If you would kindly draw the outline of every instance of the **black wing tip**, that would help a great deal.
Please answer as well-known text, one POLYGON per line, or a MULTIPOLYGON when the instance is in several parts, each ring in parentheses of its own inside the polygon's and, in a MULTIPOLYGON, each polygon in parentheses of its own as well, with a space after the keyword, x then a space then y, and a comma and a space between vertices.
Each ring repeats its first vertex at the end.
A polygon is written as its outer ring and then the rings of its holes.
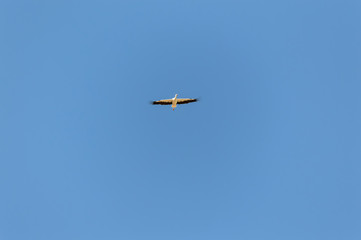
POLYGON ((167 103, 169 102, 154 101, 149 102, 153 105, 171 105, 172 103, 171 102, 167 103))

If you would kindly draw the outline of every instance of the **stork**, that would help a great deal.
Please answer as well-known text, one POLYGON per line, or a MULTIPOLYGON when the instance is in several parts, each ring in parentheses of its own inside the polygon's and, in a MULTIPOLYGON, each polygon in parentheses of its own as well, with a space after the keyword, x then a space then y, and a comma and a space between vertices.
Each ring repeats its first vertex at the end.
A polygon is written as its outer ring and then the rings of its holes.
POLYGON ((178 98, 178 94, 175 94, 175 97, 171 99, 166 99, 155 101, 152 102, 153 105, 171 105, 172 108, 174 112, 174 110, 177 106, 177 104, 187 104, 193 102, 197 102, 198 100, 199 99, 185 98, 178 98))

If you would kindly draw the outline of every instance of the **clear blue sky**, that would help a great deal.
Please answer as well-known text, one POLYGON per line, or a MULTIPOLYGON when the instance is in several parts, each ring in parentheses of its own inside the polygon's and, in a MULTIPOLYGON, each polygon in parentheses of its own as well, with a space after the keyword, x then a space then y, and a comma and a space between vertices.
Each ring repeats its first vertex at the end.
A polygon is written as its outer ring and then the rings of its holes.
POLYGON ((0 7, 0 240, 122 239, 127 240, 186 240, 193 239, 218 240, 307 239, 361 240, 361 0, 239 1, 40 1, 18 1, 2 0, 0 7), (200 103, 181 105, 173 112, 169 106, 151 106, 149 101, 173 97, 176 92, 181 97, 201 97, 200 103))

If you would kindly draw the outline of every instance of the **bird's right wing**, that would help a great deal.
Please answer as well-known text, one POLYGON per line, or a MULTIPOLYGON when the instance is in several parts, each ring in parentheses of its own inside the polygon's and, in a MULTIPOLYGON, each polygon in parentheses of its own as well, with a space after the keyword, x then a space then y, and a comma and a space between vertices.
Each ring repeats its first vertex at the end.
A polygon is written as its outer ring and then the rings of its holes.
POLYGON ((165 100, 153 101, 152 104, 155 105, 171 105, 172 103, 172 99, 163 99, 165 100))
POLYGON ((187 104, 192 102, 196 102, 199 100, 197 99, 183 98, 178 98, 177 100, 177 104, 187 104))

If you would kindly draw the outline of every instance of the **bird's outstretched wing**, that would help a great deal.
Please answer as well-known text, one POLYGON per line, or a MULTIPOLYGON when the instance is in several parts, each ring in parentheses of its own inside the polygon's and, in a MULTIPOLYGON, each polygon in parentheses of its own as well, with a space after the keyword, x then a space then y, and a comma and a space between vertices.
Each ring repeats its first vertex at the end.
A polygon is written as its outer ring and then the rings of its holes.
POLYGON ((171 105, 172 103, 172 99, 163 99, 165 100, 153 101, 152 104, 155 105, 171 105))
POLYGON ((177 104, 185 104, 193 102, 197 102, 199 100, 197 99, 183 98, 178 98, 177 100, 177 104))

